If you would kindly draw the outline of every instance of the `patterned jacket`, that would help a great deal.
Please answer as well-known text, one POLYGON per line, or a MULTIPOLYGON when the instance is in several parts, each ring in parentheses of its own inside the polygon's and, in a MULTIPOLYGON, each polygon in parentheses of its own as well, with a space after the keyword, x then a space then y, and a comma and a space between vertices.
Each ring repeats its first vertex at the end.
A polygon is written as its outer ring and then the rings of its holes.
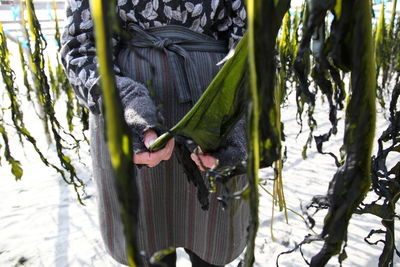
MULTIPOLYGON (((151 27, 171 24, 185 26, 195 31, 200 32, 221 40, 226 40, 229 48, 233 48, 238 41, 244 34, 246 27, 246 10, 243 0, 212 0, 208 1, 198 0, 183 1, 173 0, 154 0, 150 1, 128 0, 118 0, 116 9, 122 30, 127 30, 130 24, 137 24, 146 29, 151 27)), ((62 62, 72 85, 80 102, 94 113, 99 113, 99 101, 100 95, 96 53, 94 37, 94 29, 89 6, 89 0, 67 0, 67 23, 62 38, 62 48, 61 52, 62 62)), ((122 75, 117 65, 115 65, 116 80, 118 88, 125 111, 125 118, 132 131, 138 136, 137 140, 143 140, 143 132, 151 128, 155 128, 157 123, 156 109, 147 89, 144 85, 122 75)), ((228 145, 232 153, 217 153, 221 163, 231 164, 237 153, 246 154, 246 145, 243 136, 237 135, 228 139, 228 145)), ((141 141, 133 143, 134 153, 145 150, 141 141)), ((119 38, 115 36, 113 43, 115 47, 114 52, 118 51, 119 38)))

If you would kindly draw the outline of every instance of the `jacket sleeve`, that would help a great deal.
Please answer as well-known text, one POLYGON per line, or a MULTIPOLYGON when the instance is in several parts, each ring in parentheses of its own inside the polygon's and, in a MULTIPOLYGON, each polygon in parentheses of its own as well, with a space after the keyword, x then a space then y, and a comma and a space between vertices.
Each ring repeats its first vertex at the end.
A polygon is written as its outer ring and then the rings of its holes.
POLYGON ((210 154, 218 159, 218 164, 217 168, 220 167, 229 167, 237 165, 243 161, 247 160, 248 154, 247 142, 246 135, 246 128, 245 115, 238 122, 230 134, 216 152, 210 154))
MULTIPOLYGON (((95 114, 99 114, 101 109, 101 91, 97 66, 94 29, 90 11, 89 0, 68 0, 66 8, 67 22, 63 33, 62 40, 61 58, 68 77, 79 101, 83 105, 95 114)), ((143 144, 143 134, 146 130, 156 127, 157 120, 156 113, 156 109, 147 89, 144 85, 122 75, 118 66, 114 65, 116 77, 116 83, 123 107, 125 119, 132 132, 133 140, 133 153, 146 150, 143 144)), ((118 39, 113 39, 114 49, 118 42, 118 39)))

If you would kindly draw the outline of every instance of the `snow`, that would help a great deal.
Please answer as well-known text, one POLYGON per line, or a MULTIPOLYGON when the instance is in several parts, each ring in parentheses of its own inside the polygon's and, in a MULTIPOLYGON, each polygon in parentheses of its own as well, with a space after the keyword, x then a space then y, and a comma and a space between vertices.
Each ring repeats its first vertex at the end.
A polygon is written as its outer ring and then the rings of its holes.
MULTIPOLYGON (((75 155, 74 160, 78 170, 78 174, 87 184, 85 206, 80 205, 73 190, 62 181, 57 173, 43 165, 30 147, 26 144, 25 157, 21 149, 14 156, 22 161, 24 172, 22 180, 16 182, 11 175, 7 164, 3 163, 0 170, 0 219, 0 266, 13 266, 22 258, 26 259, 25 266, 120 266, 105 252, 100 235, 97 214, 95 188, 90 176, 91 171, 88 145, 81 146, 82 163, 79 163, 75 155)), ((285 124, 288 155, 283 174, 285 195, 287 206, 301 214, 300 204, 307 204, 314 195, 325 194, 330 180, 336 169, 332 157, 315 153, 315 145, 310 149, 306 160, 301 159, 301 150, 309 132, 305 131, 296 139, 298 128, 295 118, 295 108, 292 95, 290 104, 282 110, 282 116, 285 124)), ((306 234, 310 233, 301 218, 289 211, 289 223, 286 224, 283 213, 275 211, 273 230, 275 241, 271 240, 271 197, 260 188, 260 227, 256 242, 256 262, 254 266, 275 266, 276 257, 281 252, 288 250, 301 241, 306 234)), ((347 249, 348 259, 344 262, 344 266, 376 266, 383 245, 369 246, 363 239, 371 229, 381 229, 379 218, 367 215, 354 215, 349 225, 349 239, 347 249)), ((306 266, 298 251, 288 255, 283 255, 280 259, 281 266, 306 266)), ((28 110, 24 113, 28 116, 28 128, 35 130, 35 137, 40 139, 42 145, 47 143, 40 127, 34 127, 38 122, 33 113, 28 110)), ((326 106, 319 105, 315 113, 321 123, 316 132, 325 132, 329 126, 327 121, 326 106)), ((324 148, 337 153, 342 143, 343 127, 343 118, 338 133, 324 148)), ((304 247, 304 254, 308 259, 320 249, 321 241, 304 247)), ((191 266, 183 251, 179 250, 178 266, 191 266)), ((379 113, 377 134, 382 132, 387 123, 379 113)), ((320 231, 324 215, 322 211, 316 215, 317 223, 316 232, 320 231)), ((46 154, 52 162, 57 162, 51 145, 46 154)), ((19 144, 15 133, 9 132, 13 148, 19 144)), ((271 178, 271 170, 262 170, 259 175, 264 178, 271 178)), ((327 266, 338 266, 337 259, 333 258, 327 266)), ((269 180, 265 187, 271 192, 271 184, 269 180)), ((237 261, 227 266, 237 266, 237 261)), ((395 235, 400 234, 398 227, 395 235)), ((396 264, 400 266, 398 258, 396 264)), ((395 242, 400 245, 399 239, 395 242)))
MULTIPOLYGON (((91 163, 88 145, 82 143, 80 151, 81 161, 74 152, 69 152, 78 171, 78 175, 86 184, 85 206, 80 205, 72 188, 66 185, 57 173, 44 165, 29 144, 25 144, 25 149, 13 150, 14 157, 22 162, 24 171, 23 180, 15 181, 6 162, 2 160, 0 170, 0 266, 16 266, 20 264, 27 266, 101 266, 108 267, 121 266, 106 253, 101 239, 97 217, 96 196, 95 187, 91 177, 91 163)), ((287 160, 284 165, 283 178, 287 207, 301 214, 301 205, 306 205, 314 195, 326 194, 328 184, 336 170, 333 159, 329 156, 318 154, 314 144, 308 151, 308 158, 304 161, 301 156, 302 148, 308 136, 307 128, 298 136, 298 126, 296 120, 296 108, 293 92, 289 97, 289 103, 282 111, 282 119, 285 125, 287 160)), ((271 238, 272 207, 271 197, 260 188, 260 226, 256 241, 256 267, 276 266, 276 258, 279 253, 290 249, 303 240, 304 236, 310 233, 302 218, 288 210, 289 223, 285 222, 284 214, 275 210, 272 233, 276 239, 271 238)), ((364 240, 370 230, 382 228, 379 218, 369 215, 352 215, 348 233, 347 258, 342 266, 377 266, 383 245, 370 246, 364 240)), ((57 162, 53 146, 48 144, 34 111, 29 103, 23 103, 27 127, 39 142, 40 146, 51 162, 57 162)), ((315 134, 324 133, 330 128, 327 111, 328 107, 319 100, 315 115, 319 124, 315 134)), ((324 149, 338 154, 342 142, 344 122, 344 113, 340 112, 339 132, 325 145, 324 149)), ((298 251, 279 258, 280 266, 307 266, 298 251)), ((322 241, 303 246, 304 255, 308 260, 319 251, 322 241)), ((182 249, 178 249, 178 267, 191 266, 187 256, 182 249)), ((380 135, 387 125, 382 113, 378 113, 376 136, 380 135)), ((11 148, 19 147, 17 135, 8 126, 11 148)), ((317 224, 314 230, 320 232, 325 212, 319 212, 315 217, 317 224)), ((270 169, 260 171, 261 178, 271 178, 272 173, 270 169)), ((64 118, 65 107, 60 104, 57 108, 60 119, 64 118)), ((326 266, 339 266, 336 256, 326 266)), ((18 56, 15 44, 9 44, 14 57, 18 56)), ((271 180, 266 182, 265 189, 272 191, 271 180)), ((395 266, 400 266, 400 259, 395 257, 395 266)), ((395 235, 400 236, 400 230, 397 226, 395 235)), ((229 267, 237 266, 237 260, 229 265, 229 267)), ((20 75, 17 65, 15 65, 16 74, 20 75)), ((395 242, 400 248, 400 238, 395 242)), ((397 160, 392 157, 390 165, 397 160)), ((12 64, 17 64, 15 59, 12 64)))

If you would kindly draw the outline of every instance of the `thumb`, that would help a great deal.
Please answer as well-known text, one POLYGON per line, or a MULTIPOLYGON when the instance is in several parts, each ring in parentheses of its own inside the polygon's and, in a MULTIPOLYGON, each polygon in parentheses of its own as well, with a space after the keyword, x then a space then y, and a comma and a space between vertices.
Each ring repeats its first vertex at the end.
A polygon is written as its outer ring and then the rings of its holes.
POLYGON ((144 143, 147 149, 148 148, 149 148, 154 141, 156 140, 158 136, 154 130, 149 130, 144 133, 144 143))

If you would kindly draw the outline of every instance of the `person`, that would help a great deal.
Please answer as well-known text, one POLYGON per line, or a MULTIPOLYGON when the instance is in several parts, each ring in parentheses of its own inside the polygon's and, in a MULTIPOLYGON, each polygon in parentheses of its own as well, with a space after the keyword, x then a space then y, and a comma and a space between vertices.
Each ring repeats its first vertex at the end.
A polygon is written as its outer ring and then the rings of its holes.
MULTIPOLYGON (((176 0, 118 0, 116 10, 121 28, 130 35, 129 39, 117 36, 113 39, 116 83, 123 107, 125 120, 131 131, 133 143, 134 162, 137 169, 137 184, 139 189, 138 244, 141 253, 148 258, 159 250, 182 247, 188 252, 193 266, 222 266, 236 259, 245 248, 247 232, 249 208, 245 200, 231 200, 225 209, 218 203, 218 199, 225 191, 219 186, 215 193, 210 195, 208 210, 204 210, 198 201, 194 184, 188 183, 183 169, 175 156, 174 148, 181 140, 173 139, 162 149, 156 152, 149 152, 147 148, 161 132, 173 126, 187 113, 221 68, 217 63, 224 59, 228 51, 234 48, 246 31, 246 10, 243 0, 192 0, 188 1, 176 0)), ((67 22, 62 38, 62 61, 71 84, 80 102, 90 110, 90 137, 93 174, 98 194, 100 229, 108 253, 120 263, 127 264, 123 226, 121 222, 119 205, 107 146, 105 141, 101 93, 97 64, 93 24, 88 0, 67 0, 67 22)), ((243 118, 237 124, 224 143, 212 153, 191 154, 192 161, 201 169, 231 166, 247 158, 247 151, 243 118)), ((246 176, 236 176, 226 183, 231 193, 242 189, 247 185, 246 176)), ((161 260, 169 266, 175 266, 176 254, 172 253, 161 260)))

